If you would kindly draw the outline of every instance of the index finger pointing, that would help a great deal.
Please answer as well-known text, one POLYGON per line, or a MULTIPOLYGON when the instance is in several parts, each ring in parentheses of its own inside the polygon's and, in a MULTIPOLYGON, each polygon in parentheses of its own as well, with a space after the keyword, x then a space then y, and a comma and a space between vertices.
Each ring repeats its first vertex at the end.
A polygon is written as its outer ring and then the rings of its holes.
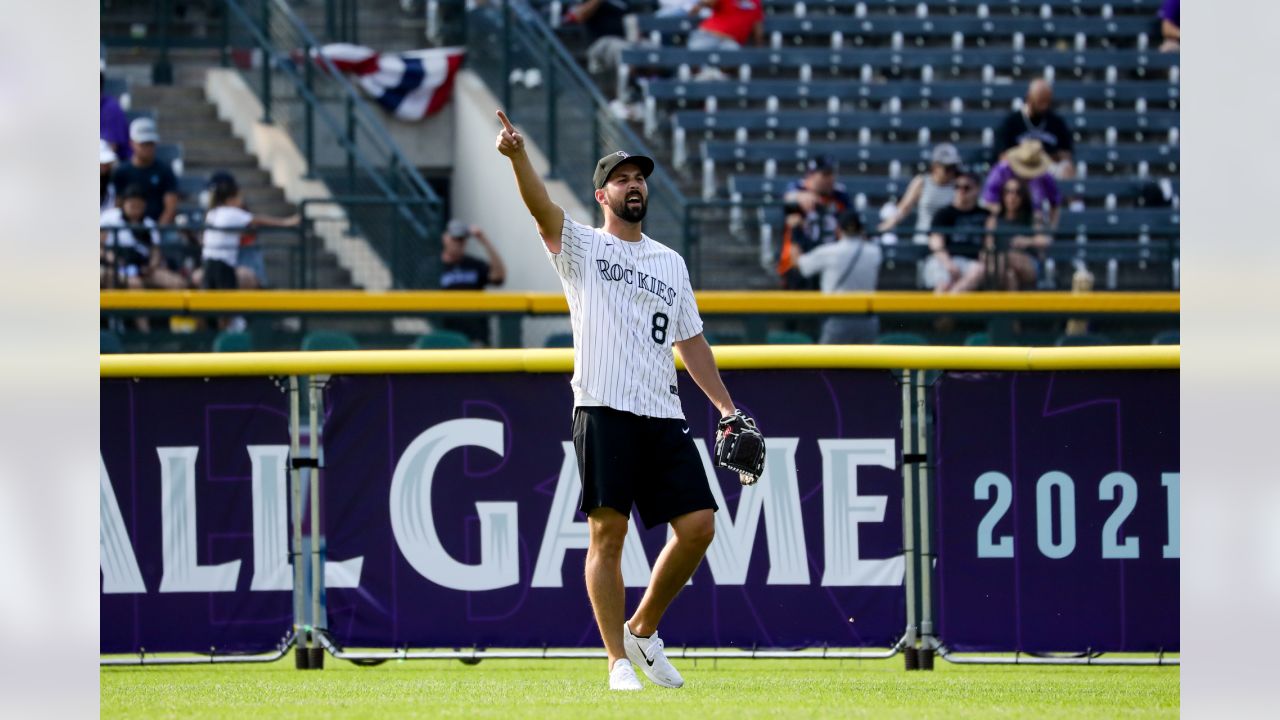
POLYGON ((505 113, 501 109, 495 112, 507 131, 514 134, 516 130, 511 123, 505 113))

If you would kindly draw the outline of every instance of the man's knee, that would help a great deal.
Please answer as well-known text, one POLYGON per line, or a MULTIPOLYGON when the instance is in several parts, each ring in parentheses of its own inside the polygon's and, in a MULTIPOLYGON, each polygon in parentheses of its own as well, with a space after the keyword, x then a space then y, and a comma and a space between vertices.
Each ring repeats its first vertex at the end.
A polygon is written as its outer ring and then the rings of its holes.
POLYGON ((589 550, 594 553, 620 557, 628 528, 628 518, 612 508, 602 507, 591 511, 588 516, 588 522, 590 534, 590 541, 589 550))
POLYGON ((715 536, 714 519, 714 510, 700 510, 678 518, 673 523, 673 528, 678 541, 705 548, 710 545, 715 536))

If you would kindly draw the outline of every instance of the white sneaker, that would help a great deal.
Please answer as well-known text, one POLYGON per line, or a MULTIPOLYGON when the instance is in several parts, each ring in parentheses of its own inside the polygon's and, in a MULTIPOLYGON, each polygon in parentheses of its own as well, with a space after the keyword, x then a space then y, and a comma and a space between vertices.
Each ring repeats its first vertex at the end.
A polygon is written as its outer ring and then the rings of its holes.
POLYGON ((670 663, 663 652, 664 644, 656 632, 646 638, 636 636, 630 630, 628 625, 624 622, 624 648, 632 663, 639 667, 652 682, 667 688, 681 688, 684 682, 682 676, 670 663))
POLYGON ((618 659, 614 664, 609 675, 610 690, 636 691, 642 690, 643 686, 636 675, 631 662, 626 659, 618 659))

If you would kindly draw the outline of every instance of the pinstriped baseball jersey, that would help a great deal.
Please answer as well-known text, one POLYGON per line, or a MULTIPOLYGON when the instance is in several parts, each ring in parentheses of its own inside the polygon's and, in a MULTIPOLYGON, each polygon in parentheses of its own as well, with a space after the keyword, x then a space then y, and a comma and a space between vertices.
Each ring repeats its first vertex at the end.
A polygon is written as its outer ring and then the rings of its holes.
POLYGON ((546 252, 560 278, 569 306, 574 342, 574 371, 571 382, 577 406, 600 404, 637 415, 661 418, 683 418, 671 344, 701 334, 703 325, 696 306, 686 265, 679 253, 643 235, 639 242, 626 242, 604 231, 576 222, 565 212, 560 254, 546 252))

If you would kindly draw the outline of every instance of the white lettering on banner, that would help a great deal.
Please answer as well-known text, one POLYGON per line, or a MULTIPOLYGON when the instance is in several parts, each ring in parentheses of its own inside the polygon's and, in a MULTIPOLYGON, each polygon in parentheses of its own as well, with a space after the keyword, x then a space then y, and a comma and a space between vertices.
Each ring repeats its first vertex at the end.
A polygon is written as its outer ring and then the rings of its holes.
POLYGON ((731 516, 704 442, 696 442, 713 497, 721 510, 715 514, 715 538, 705 555, 715 583, 719 585, 745 585, 761 513, 767 518, 766 537, 770 566, 766 583, 770 585, 808 585, 810 580, 795 460, 798 438, 771 437, 763 475, 757 484, 743 487, 739 498, 736 518, 731 516))
POLYGON ((103 459, 100 454, 100 564, 102 575, 102 594, 115 594, 146 593, 145 586, 132 545, 127 532, 120 508, 103 459))
POLYGON ((862 559, 859 552, 859 524, 883 522, 888 496, 863 496, 858 494, 857 471, 858 466, 872 466, 892 469, 896 466, 893 439, 823 439, 818 441, 823 461, 825 568, 821 584, 825 586, 897 586, 903 583, 905 567, 903 556, 880 559, 862 559))
POLYGON ((198 450, 195 446, 182 447, 157 447, 157 452, 161 468, 161 510, 163 573, 159 592, 217 592, 234 591, 241 561, 235 560, 216 565, 204 566, 198 564, 196 524, 195 466, 198 450))
POLYGON ((1140 541, 1136 536, 1125 536, 1122 542, 1116 542, 1124 522, 1130 515, 1136 504, 1138 496, 1137 484, 1133 477, 1127 473, 1117 471, 1110 473, 1103 478, 1099 487, 1099 500, 1114 501, 1116 489, 1120 489, 1120 501, 1116 508, 1104 524, 1102 532, 1102 558, 1107 559, 1136 559, 1140 557, 1140 541))
POLYGON ((424 577, 445 587, 468 591, 490 590, 518 584, 518 531, 517 502, 476 502, 480 528, 480 563, 472 565, 459 562, 445 551, 437 533, 430 501, 434 473, 443 456, 451 450, 469 446, 484 448, 503 456, 503 424, 495 421, 482 419, 457 419, 438 424, 421 433, 403 453, 394 471, 390 494, 390 516, 393 534, 401 552, 416 571, 424 577))
POLYGON ((998 541, 993 540, 995 527, 1009 509, 1012 501, 1012 485, 1010 479, 1002 473, 994 471, 988 471, 979 476, 975 484, 974 499, 988 501, 992 489, 996 489, 996 499, 978 526, 977 558, 1012 558, 1014 554, 1013 535, 1001 535, 998 541))
POLYGON ((288 509, 286 497, 286 467, 289 450, 288 445, 249 445, 247 449, 251 462, 252 515, 254 572, 249 590, 291 590, 292 582, 288 544, 288 509))
MULTIPOLYGON (((1036 483, 1036 541, 1041 554, 1050 559, 1061 559, 1071 555, 1077 545, 1077 522, 1075 481, 1062 471, 1050 471, 1043 474, 1036 483), (1053 539, 1056 524, 1058 540, 1053 539)), ((1129 472, 1113 471, 1102 477, 1098 489, 1098 501, 1116 504, 1101 529, 1101 558, 1106 559, 1139 559, 1141 542, 1137 535, 1121 535, 1125 523, 1131 516, 1140 499, 1138 482, 1129 472)), ((977 526, 977 558, 1014 558, 1013 537, 1006 534, 994 541, 994 528, 1011 507, 1012 485, 1007 475, 997 471, 988 471, 979 475, 974 485, 974 500, 988 500, 992 489, 997 490, 996 499, 977 526)), ((1179 495, 1180 473, 1161 473, 1161 482, 1166 491, 1167 539, 1162 555, 1165 559, 1178 559, 1180 540, 1179 515, 1179 495)))
MULTIPOLYGON (((587 549, 589 541, 589 523, 575 521, 581 494, 581 484, 578 474, 576 455, 571 442, 561 442, 564 457, 531 581, 531 587, 556 588, 563 587, 562 569, 566 552, 572 549, 587 549)), ((622 573, 625 587, 646 587, 652 572, 637 532, 629 531, 624 540, 622 559, 622 573)))
POLYGON ((1180 472, 1162 473, 1161 479, 1162 485, 1166 488, 1167 508, 1167 542, 1162 549, 1163 558, 1180 559, 1180 472))
POLYGON ((1036 523, 1037 545, 1044 556, 1051 559, 1062 559, 1070 555, 1075 549, 1076 539, 1075 486, 1071 477, 1060 471, 1049 471, 1042 475, 1036 484, 1036 523), (1059 541, 1053 542, 1053 525, 1052 496, 1054 487, 1058 489, 1058 513, 1059 541))

